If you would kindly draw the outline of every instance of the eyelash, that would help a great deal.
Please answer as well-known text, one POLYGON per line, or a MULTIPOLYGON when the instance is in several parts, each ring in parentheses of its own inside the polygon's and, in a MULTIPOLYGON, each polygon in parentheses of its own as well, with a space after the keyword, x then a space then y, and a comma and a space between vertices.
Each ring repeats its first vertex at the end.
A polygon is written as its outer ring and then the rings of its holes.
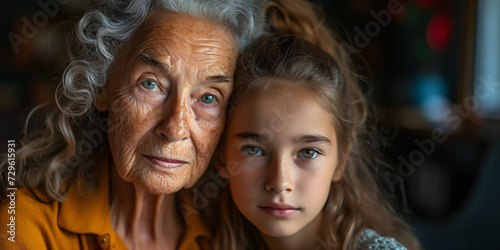
POLYGON ((146 91, 151 92, 159 92, 163 94, 167 93, 166 92, 161 82, 154 78, 149 77, 145 77, 139 81, 139 83, 140 87, 146 91), (147 81, 153 82, 155 83, 158 90, 154 90, 146 88, 144 85, 145 82, 149 82, 147 81))
POLYGON ((298 155, 303 152, 309 150, 315 151, 314 152, 315 156, 313 158, 309 158, 299 157, 306 160, 313 160, 317 158, 319 156, 323 155, 321 151, 319 149, 315 148, 304 148, 299 151, 297 155, 298 155))
MULTIPOLYGON (((305 160, 312 160, 316 159, 319 156, 323 155, 323 154, 320 149, 314 148, 302 148, 297 154, 298 157, 305 160), (307 150, 311 150, 315 152, 313 152, 314 157, 311 158, 307 158, 299 156, 302 152, 307 151, 307 150)), ((245 145, 239 150, 241 151, 245 154, 250 157, 264 156, 265 155, 262 148, 258 146, 252 145, 245 145), (252 148, 257 148, 260 152, 262 154, 258 155, 252 155, 245 151, 252 148)))
POLYGON ((200 96, 200 97, 196 99, 197 102, 201 102, 203 105, 210 106, 217 106, 215 105, 220 104, 220 97, 216 94, 209 92, 205 92, 205 93, 200 96), (214 97, 214 102, 211 104, 203 103, 202 98, 207 95, 210 95, 214 97))
POLYGON ((247 145, 243 146, 240 150, 242 152, 246 155, 250 157, 254 157, 261 156, 265 155, 262 149, 262 148, 259 147, 254 145, 247 145), (262 155, 251 155, 246 152, 246 150, 247 150, 253 148, 258 148, 260 150, 261 154, 262 155))
POLYGON ((219 90, 215 88, 211 87, 210 87, 206 89, 200 89, 199 92, 194 93, 195 97, 196 96, 195 102, 199 103, 204 106, 207 107, 215 107, 222 106, 224 101, 223 97, 223 93, 219 90), (214 102, 210 104, 204 103, 202 100, 202 98, 207 95, 210 95, 214 97, 214 102))

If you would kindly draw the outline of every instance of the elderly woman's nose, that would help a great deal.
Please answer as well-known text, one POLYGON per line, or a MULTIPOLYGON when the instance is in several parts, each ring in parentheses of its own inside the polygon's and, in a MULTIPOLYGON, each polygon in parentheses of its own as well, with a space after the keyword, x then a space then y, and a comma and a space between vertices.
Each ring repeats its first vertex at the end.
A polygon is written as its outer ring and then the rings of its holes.
POLYGON ((172 142, 182 140, 189 139, 189 129, 187 120, 189 117, 188 110, 184 98, 181 98, 172 103, 166 108, 166 112, 163 116, 156 128, 155 131, 158 136, 165 138, 172 142))

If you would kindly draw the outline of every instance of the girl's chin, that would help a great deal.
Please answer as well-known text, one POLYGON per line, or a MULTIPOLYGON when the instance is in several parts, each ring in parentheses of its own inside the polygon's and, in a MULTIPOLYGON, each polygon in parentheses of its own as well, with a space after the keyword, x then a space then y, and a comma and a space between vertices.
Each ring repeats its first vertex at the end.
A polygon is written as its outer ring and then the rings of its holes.
POLYGON ((292 231, 290 227, 286 227, 288 228, 259 228, 260 232, 265 235, 269 237, 278 238, 284 238, 292 236, 296 234, 298 232, 296 231, 292 231))

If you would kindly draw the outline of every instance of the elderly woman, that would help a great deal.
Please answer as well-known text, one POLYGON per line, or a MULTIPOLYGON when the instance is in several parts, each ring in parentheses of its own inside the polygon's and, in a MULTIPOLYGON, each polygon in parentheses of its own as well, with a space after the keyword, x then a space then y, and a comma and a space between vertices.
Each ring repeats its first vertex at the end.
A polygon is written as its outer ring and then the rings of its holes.
POLYGON ((206 169, 224 126, 226 105, 232 90, 234 64, 239 52, 262 32, 263 26, 259 11, 262 6, 251 0, 150 0, 120 1, 105 1, 84 15, 75 27, 73 52, 56 95, 57 107, 47 110, 44 126, 37 132, 29 130, 17 150, 15 165, 5 159, 1 166, 2 190, 0 248, 55 249, 156 249, 197 249, 206 247, 209 234, 195 212, 188 219, 179 208, 191 205, 190 195, 180 190, 192 187, 206 169), (17 183, 9 183, 14 175, 17 183))

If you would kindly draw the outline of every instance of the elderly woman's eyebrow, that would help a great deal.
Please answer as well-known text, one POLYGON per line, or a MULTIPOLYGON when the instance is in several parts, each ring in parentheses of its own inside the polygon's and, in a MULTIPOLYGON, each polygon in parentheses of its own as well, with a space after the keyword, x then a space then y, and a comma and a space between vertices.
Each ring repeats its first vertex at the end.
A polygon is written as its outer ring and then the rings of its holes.
POLYGON ((232 77, 225 75, 216 75, 214 76, 210 76, 206 78, 204 82, 207 83, 232 83, 233 79, 232 77))
POLYGON ((169 66, 163 63, 162 63, 150 55, 146 53, 141 53, 140 56, 143 61, 153 66, 158 68, 166 73, 169 73, 170 71, 170 70, 169 66))
MULTIPOLYGON (((152 56, 146 53, 141 53, 140 56, 142 60, 150 65, 158 68, 166 73, 170 73, 170 69, 169 66, 163 63, 156 59, 152 56)), ((233 78, 227 75, 223 74, 219 75, 209 76, 204 80, 204 83, 232 83, 233 79, 233 78)))

